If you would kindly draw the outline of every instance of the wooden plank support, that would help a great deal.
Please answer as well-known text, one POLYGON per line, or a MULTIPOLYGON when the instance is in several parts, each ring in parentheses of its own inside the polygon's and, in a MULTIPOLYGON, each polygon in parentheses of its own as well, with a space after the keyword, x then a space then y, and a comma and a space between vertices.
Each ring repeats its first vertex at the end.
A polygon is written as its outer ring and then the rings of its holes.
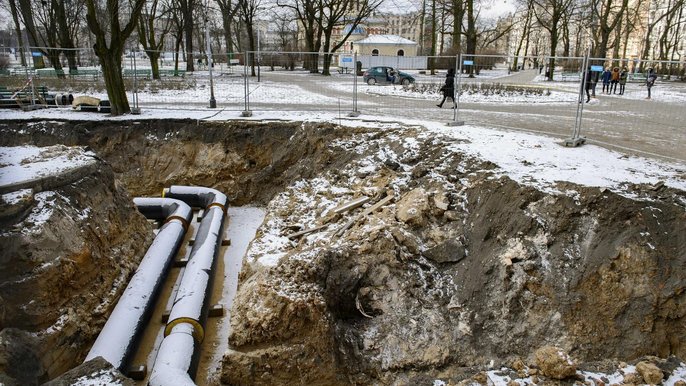
POLYGON ((393 194, 390 194, 375 204, 371 206, 365 210, 360 214, 349 221, 340 228, 338 230, 334 235, 340 237, 344 232, 366 216, 374 212, 383 206, 392 201, 394 198, 393 194))
POLYGON ((197 222, 201 222, 204 215, 204 209, 200 209, 197 214, 197 222))
POLYGON ((193 246, 195 242, 195 240, 196 239, 192 238, 188 240, 188 244, 189 246, 193 246))
POLYGON ((185 257, 174 261, 173 266, 177 268, 184 267, 186 266, 189 260, 187 257, 185 257))
POLYGON ((224 309, 223 305, 219 304, 214 304, 216 305, 212 305, 210 309, 209 308, 208 316, 211 317, 220 317, 224 316, 224 309))
POLYGON ((339 213, 339 214, 347 211, 352 210, 361 206, 368 202, 370 199, 370 197, 364 196, 344 204, 334 209, 333 210, 334 213, 339 213))
POLYGON ((297 232, 287 236, 288 239, 294 239, 307 234, 318 231, 328 226, 328 224, 324 224, 315 227, 303 230, 304 231, 297 232))
POLYGON ((127 374, 128 377, 134 379, 132 380, 140 381, 144 380, 147 375, 147 366, 145 365, 134 365, 130 367, 129 368, 127 374))
POLYGON ((231 244, 231 239, 229 238, 225 238, 227 239, 223 239, 221 243, 222 246, 230 246, 231 244))

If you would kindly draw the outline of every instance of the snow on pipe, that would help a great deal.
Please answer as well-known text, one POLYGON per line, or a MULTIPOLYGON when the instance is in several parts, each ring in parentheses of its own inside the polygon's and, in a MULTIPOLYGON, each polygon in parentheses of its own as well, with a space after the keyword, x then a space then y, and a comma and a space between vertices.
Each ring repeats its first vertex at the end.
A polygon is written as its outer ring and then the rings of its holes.
POLYGON ((149 381, 149 386, 194 385, 193 378, 197 369, 199 354, 198 349, 204 338, 204 326, 208 313, 215 261, 221 245, 227 198, 224 194, 214 189, 198 187, 173 186, 163 191, 163 196, 180 199, 192 206, 204 207, 204 213, 184 272, 170 314, 164 333, 165 337, 162 342, 155 361, 149 381))
POLYGON ((124 372, 138 339, 150 317, 159 291, 166 276, 172 260, 177 253, 193 215, 191 207, 180 200, 168 198, 135 198, 134 202, 140 212, 148 218, 155 219, 164 219, 165 221, 118 302, 87 356, 86 361, 101 356, 115 367, 124 372))

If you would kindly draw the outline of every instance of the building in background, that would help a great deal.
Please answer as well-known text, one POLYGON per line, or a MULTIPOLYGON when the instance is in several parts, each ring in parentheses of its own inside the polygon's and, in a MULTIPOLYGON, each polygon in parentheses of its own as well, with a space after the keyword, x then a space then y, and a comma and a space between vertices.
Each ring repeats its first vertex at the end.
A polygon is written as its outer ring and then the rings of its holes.
POLYGON ((355 42, 353 46, 353 51, 360 55, 385 56, 416 56, 417 54, 418 44, 411 40, 395 35, 371 35, 366 38, 355 42))

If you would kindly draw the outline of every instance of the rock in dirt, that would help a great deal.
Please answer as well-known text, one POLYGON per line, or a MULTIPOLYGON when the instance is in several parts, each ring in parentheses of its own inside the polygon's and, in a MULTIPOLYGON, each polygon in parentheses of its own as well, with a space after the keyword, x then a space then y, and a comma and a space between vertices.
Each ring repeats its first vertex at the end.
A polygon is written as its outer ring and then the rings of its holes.
POLYGON ((577 369, 576 365, 564 351, 556 347, 550 346, 546 346, 537 350, 534 355, 536 364, 544 375, 551 378, 561 380, 575 375, 577 369))
POLYGON ((61 386, 84 385, 103 385, 134 386, 137 384, 132 380, 124 376, 108 362, 101 357, 97 357, 80 365, 56 378, 51 381, 44 384, 43 386, 61 386))
POLYGON ((420 187, 409 192, 397 202, 397 207, 396 216, 398 220, 409 225, 422 226, 426 224, 426 220, 425 216, 427 211, 429 210, 429 204, 427 192, 420 187))
POLYGON ((657 384, 661 383, 664 375, 662 371, 659 367, 652 363, 646 361, 642 361, 636 364, 636 369, 646 383, 651 384, 657 384))

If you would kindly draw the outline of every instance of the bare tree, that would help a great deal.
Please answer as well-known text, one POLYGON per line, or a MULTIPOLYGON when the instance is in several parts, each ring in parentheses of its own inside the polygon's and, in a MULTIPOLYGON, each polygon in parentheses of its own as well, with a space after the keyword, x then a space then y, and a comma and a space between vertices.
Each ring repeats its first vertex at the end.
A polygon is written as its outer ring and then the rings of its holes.
MULTIPOLYGON (((650 57, 651 43, 650 44, 651 38, 650 37, 655 27, 665 19, 674 13, 678 12, 684 5, 684 0, 668 0, 666 6, 662 9, 656 11, 656 17, 654 17, 652 22, 649 21, 646 26, 646 33, 642 55, 642 59, 646 59, 650 57)), ((644 64, 642 61, 641 66, 641 71, 643 70, 644 64)))
POLYGON ((593 56, 599 58, 606 58, 608 47, 611 35, 619 25, 628 6, 628 0, 599 0, 599 4, 593 4, 591 11, 595 22, 597 19, 597 28, 593 28, 594 44, 593 56))
POLYGON ((185 37, 186 65, 186 71, 194 71, 193 44, 193 38, 194 22, 193 13, 195 6, 195 0, 177 0, 181 18, 181 25, 183 29, 185 37))
POLYGON ((134 30, 144 4, 146 0, 132 0, 130 10, 129 19, 121 29, 119 0, 107 0, 104 9, 101 3, 96 0, 86 0, 88 27, 95 36, 96 42, 94 48, 96 54, 100 61, 107 92, 111 107, 111 115, 120 115, 130 112, 130 108, 123 83, 121 63, 126 40, 134 30))
POLYGON ((560 24, 567 13, 571 12, 574 2, 573 0, 533 0, 535 5, 534 10, 534 14, 538 22, 550 35, 550 55, 548 67, 549 69, 549 80, 553 80, 553 75, 555 67, 555 57, 559 40, 560 24))
MULTIPOLYGON (((21 26, 19 18, 19 11, 16 4, 15 0, 9 0, 10 13, 11 13, 13 20, 17 36, 18 42, 20 48, 23 53, 23 37, 21 29, 21 26)), ((21 62, 22 66, 27 66, 26 59, 24 53, 21 56, 21 62)))
POLYGON ((160 4, 158 0, 153 0, 146 2, 143 10, 140 15, 137 25, 139 41, 143 47, 150 61, 153 79, 160 79, 159 64, 159 59, 164 47, 164 41, 172 26, 172 20, 169 16, 168 10, 164 8, 164 4, 160 4))
POLYGON ((56 19, 57 30, 56 33, 62 51, 66 57, 70 71, 77 69, 76 53, 74 39, 75 33, 74 29, 78 29, 78 24, 73 23, 69 16, 74 15, 73 8, 74 4, 60 0, 52 0, 51 6, 54 10, 54 15, 56 19))
MULTIPOLYGON (((519 66, 518 61, 524 41, 529 41, 529 38, 533 13, 533 0, 526 0, 525 4, 524 13, 524 17, 521 35, 518 41, 517 47, 515 51, 515 55, 512 66, 512 71, 517 71, 519 66)), ((524 57, 527 53, 525 48, 524 57)))
MULTIPOLYGON (((37 47, 42 46, 42 41, 41 41, 34 21, 33 8, 30 0, 19 0, 19 14, 26 30, 29 45, 32 47, 37 47)), ((33 56, 33 60, 34 68, 44 68, 45 64, 42 56, 33 56)), ((46 52, 43 50, 39 50, 43 54, 46 52)))
POLYGON ((321 17, 318 20, 318 24, 323 34, 324 40, 323 45, 324 59, 322 75, 330 75, 331 54, 343 46, 352 33, 362 21, 372 14, 381 4, 382 0, 364 0, 360 1, 352 0, 323 0, 321 17), (331 39, 334 28, 345 25, 347 32, 337 43, 332 45, 331 39), (356 15, 351 18, 345 16, 350 14, 356 15))
MULTIPOLYGON (((241 0, 239 4, 239 14, 245 26, 247 34, 249 49, 249 51, 256 51, 255 36, 255 19, 261 4, 261 0, 241 0)), ((255 70, 256 58, 254 54, 251 57, 251 75, 256 76, 255 70)), ((257 33, 259 33, 258 29, 257 33)))
MULTIPOLYGON (((277 0, 277 5, 293 11, 299 24, 299 27, 302 28, 305 42, 305 51, 314 53, 318 52, 321 46, 322 30, 319 26, 319 21, 323 12, 321 0, 277 0)), ((305 60, 304 66, 312 73, 318 73, 318 58, 308 55, 305 60)))
POLYGON ((237 0, 235 3, 231 0, 216 0, 219 7, 221 13, 223 26, 224 30, 224 38, 226 46, 226 50, 229 54, 233 53, 234 45, 232 30, 232 25, 233 25, 235 16, 239 9, 239 4, 241 0, 237 0))
POLYGON ((451 4, 452 16, 452 32, 451 36, 452 40, 451 45, 451 49, 453 53, 459 53, 461 49, 462 26, 464 17, 465 9, 463 0, 450 0, 451 4))

